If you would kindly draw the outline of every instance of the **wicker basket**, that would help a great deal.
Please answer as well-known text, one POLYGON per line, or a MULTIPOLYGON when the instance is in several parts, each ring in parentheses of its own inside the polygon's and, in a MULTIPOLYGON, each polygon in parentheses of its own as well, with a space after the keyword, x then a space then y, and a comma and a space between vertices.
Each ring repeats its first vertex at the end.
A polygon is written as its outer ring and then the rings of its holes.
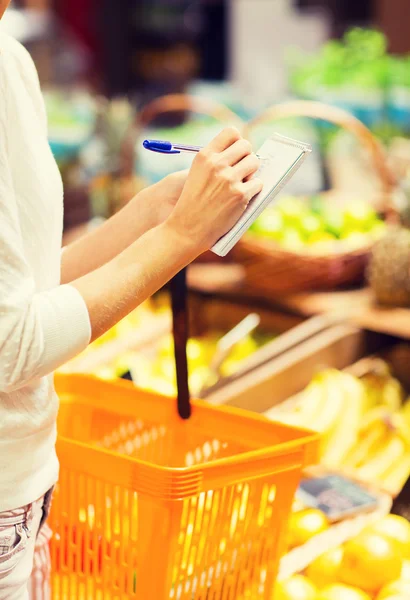
MULTIPOLYGON (((282 249, 275 241, 258 239, 246 234, 232 252, 234 259, 245 267, 247 283, 260 293, 266 296, 282 295, 292 292, 308 290, 325 290, 362 282, 372 244, 356 250, 325 255, 312 255, 295 253, 282 249)), ((381 183, 381 196, 375 200, 375 206, 390 216, 392 195, 395 188, 395 179, 388 167, 383 148, 366 127, 357 119, 342 109, 315 102, 294 101, 269 108, 245 126, 245 135, 248 139, 254 127, 277 120, 292 117, 306 117, 323 120, 339 126, 353 134, 369 154, 373 165, 381 183)), ((330 200, 337 197, 337 189, 326 193, 330 200)))

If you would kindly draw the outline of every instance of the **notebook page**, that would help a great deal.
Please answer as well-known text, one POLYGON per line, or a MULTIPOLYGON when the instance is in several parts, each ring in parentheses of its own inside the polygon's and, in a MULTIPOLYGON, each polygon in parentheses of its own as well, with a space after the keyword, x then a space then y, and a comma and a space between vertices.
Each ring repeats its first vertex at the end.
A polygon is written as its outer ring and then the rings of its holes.
POLYGON ((274 199, 301 165, 307 154, 311 152, 311 146, 276 134, 265 142, 257 153, 261 162, 260 168, 255 175, 263 180, 263 187, 260 193, 253 198, 245 211, 234 227, 215 244, 211 250, 219 256, 225 256, 260 215, 266 207, 270 205, 274 199))

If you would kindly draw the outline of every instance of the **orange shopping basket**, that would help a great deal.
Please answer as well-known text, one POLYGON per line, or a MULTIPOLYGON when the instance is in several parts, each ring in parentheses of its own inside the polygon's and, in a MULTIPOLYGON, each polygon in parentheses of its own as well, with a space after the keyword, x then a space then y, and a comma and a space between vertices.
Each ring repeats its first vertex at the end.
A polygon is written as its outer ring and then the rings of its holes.
POLYGON ((206 600, 271 599, 293 497, 303 468, 316 459, 316 436, 310 432, 269 421, 257 415, 231 408, 210 406, 203 402, 193 401, 191 419, 181 420, 173 400, 138 390, 131 383, 123 381, 111 383, 80 375, 57 375, 56 384, 61 401, 58 449, 61 471, 51 513, 52 543, 53 600, 169 600, 206 600))

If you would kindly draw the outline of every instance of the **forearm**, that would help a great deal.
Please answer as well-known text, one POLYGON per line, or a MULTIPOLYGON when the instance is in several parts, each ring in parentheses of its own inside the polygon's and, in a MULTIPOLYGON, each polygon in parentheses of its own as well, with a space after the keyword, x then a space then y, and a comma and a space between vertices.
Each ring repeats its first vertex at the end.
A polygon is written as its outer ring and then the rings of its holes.
POLYGON ((61 275, 61 283, 69 283, 106 264, 127 248, 137 239, 150 229, 158 224, 158 214, 151 209, 155 201, 149 188, 139 194, 119 212, 95 230, 88 233, 65 248, 62 258, 61 275))
POLYGON ((170 226, 165 223, 150 230, 110 262, 94 271, 72 282, 84 299, 88 309, 92 330, 92 340, 96 339, 164 285, 182 268, 191 262, 197 256, 197 251, 190 242, 183 240, 170 226))

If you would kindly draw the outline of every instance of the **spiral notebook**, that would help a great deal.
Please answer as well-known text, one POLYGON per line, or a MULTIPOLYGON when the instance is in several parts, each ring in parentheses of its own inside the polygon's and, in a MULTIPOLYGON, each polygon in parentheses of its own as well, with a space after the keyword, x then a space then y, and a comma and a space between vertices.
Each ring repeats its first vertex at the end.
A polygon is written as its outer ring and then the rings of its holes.
POLYGON ((311 145, 276 134, 275 134, 265 142, 257 153, 261 163, 260 169, 255 176, 261 178, 264 184, 262 191, 253 198, 245 211, 234 227, 226 234, 212 247, 212 251, 219 256, 226 256, 252 224, 271 203, 300 167, 312 149, 311 145))

